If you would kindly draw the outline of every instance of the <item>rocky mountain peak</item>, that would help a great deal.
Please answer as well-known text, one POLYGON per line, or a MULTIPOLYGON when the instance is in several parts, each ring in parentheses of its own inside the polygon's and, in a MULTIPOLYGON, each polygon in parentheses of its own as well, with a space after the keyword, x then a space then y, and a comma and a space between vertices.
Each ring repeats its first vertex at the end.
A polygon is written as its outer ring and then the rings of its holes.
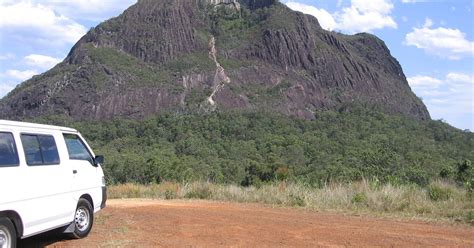
POLYGON ((140 0, 121 15, 98 25, 78 41, 64 61, 49 71, 23 83, 7 96, 0 100, 0 118, 19 119, 43 115, 67 115, 79 119, 105 119, 123 116, 134 118, 142 118, 162 112, 226 111, 235 109, 248 110, 265 109, 303 118, 317 118, 316 113, 322 110, 350 110, 351 106, 361 106, 380 109, 391 114, 401 114, 422 120, 431 118, 425 106, 411 91, 401 67, 382 40, 369 34, 347 35, 322 30, 316 18, 291 10, 276 0, 140 0), (210 4, 226 8, 208 8, 210 4), (228 7, 238 11, 227 11, 228 7))

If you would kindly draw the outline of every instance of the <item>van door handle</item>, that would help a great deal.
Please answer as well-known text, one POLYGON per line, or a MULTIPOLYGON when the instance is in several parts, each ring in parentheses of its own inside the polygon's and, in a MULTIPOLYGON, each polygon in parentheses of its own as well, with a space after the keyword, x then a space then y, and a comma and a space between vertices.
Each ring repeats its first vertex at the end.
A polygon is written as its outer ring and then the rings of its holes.
POLYGON ((77 170, 73 170, 73 174, 77 174, 77 170))

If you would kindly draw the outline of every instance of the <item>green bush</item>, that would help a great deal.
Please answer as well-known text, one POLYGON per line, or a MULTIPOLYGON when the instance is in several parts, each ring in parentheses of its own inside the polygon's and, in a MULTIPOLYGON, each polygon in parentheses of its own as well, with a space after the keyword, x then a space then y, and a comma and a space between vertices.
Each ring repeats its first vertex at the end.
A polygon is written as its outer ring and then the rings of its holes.
POLYGON ((466 215, 466 222, 473 224, 474 224, 474 211, 469 211, 466 215))
POLYGON ((354 204, 362 204, 364 205, 368 203, 368 198, 366 194, 361 192, 357 193, 351 198, 353 199, 350 201, 354 204))
POLYGON ((304 198, 302 196, 295 194, 290 194, 289 198, 290 200, 289 204, 290 206, 303 207, 306 205, 304 198))
POLYGON ((457 164, 457 174, 456 179, 458 183, 462 185, 467 183, 468 185, 474 178, 474 169, 470 160, 465 160, 457 164))
POLYGON ((190 190, 191 191, 186 192, 185 197, 184 195, 185 198, 194 199, 211 199, 212 193, 212 192, 211 188, 209 184, 202 183, 198 183, 198 184, 192 186, 190 190))
POLYGON ((440 184, 435 184, 437 183, 429 185, 427 190, 429 198, 434 201, 444 201, 448 200, 452 197, 453 193, 453 192, 451 189, 440 184))
POLYGON ((474 178, 471 179, 471 180, 465 183, 465 187, 467 191, 468 197, 468 198, 472 200, 474 197, 474 178))
POLYGON ((288 179, 289 173, 288 167, 284 166, 280 167, 276 170, 275 175, 276 175, 276 179, 279 181, 284 181, 288 179))
POLYGON ((447 166, 443 167, 440 171, 439 176, 444 179, 450 179, 454 177, 455 173, 455 171, 453 167, 449 166, 447 166))
POLYGON ((171 190, 167 189, 164 193, 165 199, 169 200, 172 199, 176 199, 177 197, 177 196, 176 192, 175 192, 171 190))

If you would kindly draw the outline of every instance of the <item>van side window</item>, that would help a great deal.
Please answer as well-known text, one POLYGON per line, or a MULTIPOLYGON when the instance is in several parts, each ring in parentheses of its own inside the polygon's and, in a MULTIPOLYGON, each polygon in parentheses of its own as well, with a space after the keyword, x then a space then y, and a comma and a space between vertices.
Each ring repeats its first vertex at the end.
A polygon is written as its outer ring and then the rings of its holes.
POLYGON ((27 164, 31 166, 44 165, 56 165, 60 163, 59 155, 55 141, 53 136, 47 135, 23 134, 22 133, 21 138, 22 142, 25 153, 27 164))
POLYGON ((7 167, 18 166, 19 164, 19 159, 16 146, 15 143, 12 133, 0 132, 0 167, 7 167))
POLYGON ((64 136, 68 151, 70 160, 84 160, 89 161, 92 165, 93 163, 93 159, 91 154, 87 148, 79 137, 79 136, 72 134, 63 134, 64 136))

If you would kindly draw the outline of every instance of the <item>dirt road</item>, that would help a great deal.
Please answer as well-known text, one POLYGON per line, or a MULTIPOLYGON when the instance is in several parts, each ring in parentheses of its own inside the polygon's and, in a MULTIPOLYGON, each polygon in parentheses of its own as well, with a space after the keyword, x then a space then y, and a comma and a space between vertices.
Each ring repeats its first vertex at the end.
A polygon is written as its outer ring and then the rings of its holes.
POLYGON ((456 226, 445 224, 432 224, 415 221, 410 222, 340 215, 281 208, 273 208, 252 204, 238 204, 197 201, 113 200, 109 200, 107 208, 98 215, 90 236, 82 240, 58 240, 56 234, 48 234, 22 241, 20 246, 81 247, 349 247, 381 246, 386 247, 424 247, 428 246, 449 247, 474 247, 474 227, 456 226))

